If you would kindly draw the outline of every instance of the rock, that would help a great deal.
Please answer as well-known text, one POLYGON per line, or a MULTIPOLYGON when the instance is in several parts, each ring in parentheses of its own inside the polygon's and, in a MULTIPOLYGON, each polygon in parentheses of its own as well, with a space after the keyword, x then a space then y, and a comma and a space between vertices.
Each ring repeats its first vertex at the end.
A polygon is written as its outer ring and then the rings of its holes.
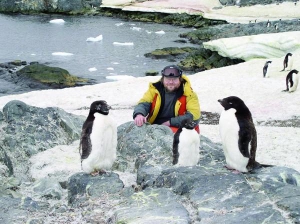
POLYGON ((193 52, 196 50, 197 50, 197 48, 189 47, 180 48, 176 47, 168 47, 170 48, 157 49, 149 53, 147 53, 143 56, 147 57, 151 57, 153 59, 169 59, 180 58, 184 58, 188 53, 193 52))
MULTIPOLYGON (((53 201, 49 216, 49 207, 41 201, 34 201, 28 196, 24 205, 31 207, 14 207, 19 199, 7 198, 7 202, 0 199, 0 208, 4 208, 4 202, 12 209, 17 209, 14 218, 19 221, 24 219, 39 222, 41 215, 47 217, 47 222, 86 222, 93 223, 97 222, 110 223, 121 223, 146 221, 150 223, 196 223, 200 222, 209 223, 242 223, 247 224, 268 222, 273 223, 296 223, 300 221, 299 209, 300 205, 300 174, 293 169, 282 167, 271 167, 258 169, 250 173, 242 174, 236 174, 224 168, 225 158, 221 145, 213 142, 205 136, 201 136, 200 159, 197 166, 187 167, 172 166, 172 154, 171 150, 173 133, 168 127, 160 125, 144 125, 138 128, 131 121, 118 126, 118 157, 113 170, 119 170, 117 174, 112 172, 96 176, 79 172, 72 175, 68 180, 67 186, 68 194, 68 206, 64 200, 64 196, 53 201), (137 173, 137 184, 131 187, 124 187, 125 180, 118 175, 124 171, 137 173), (24 213, 24 209, 31 209, 30 216, 24 213)), ((14 213, 5 210, 5 215, 0 213, 0 218, 11 221, 14 213)), ((39 189, 35 188, 40 200, 45 200, 42 189, 49 189, 48 187, 39 189)), ((9 188, 14 190, 20 188, 16 181, 17 186, 9 188)), ((47 177, 40 183, 47 183, 47 177)), ((56 179, 54 183, 58 184, 56 179)))
POLYGON ((32 198, 28 197, 20 198, 0 197, 0 211, 1 209, 0 217, 1 223, 5 224, 14 223, 26 223, 28 214, 33 212, 37 212, 38 213, 42 211, 43 211, 49 207, 49 204, 41 202, 34 201, 32 198))
POLYGON ((148 71, 144 74, 147 76, 156 76, 160 73, 159 72, 152 70, 153 71, 148 71))
POLYGON ((94 197, 100 197, 104 194, 113 194, 121 191, 124 187, 123 183, 119 178, 117 174, 113 173, 108 173, 100 175, 94 176, 94 177, 89 174, 83 173, 78 173, 73 175, 69 178, 68 185, 68 203, 71 204, 75 203, 77 198, 81 196, 88 197, 96 198, 94 197))
POLYGON ((29 14, 38 13, 54 13, 77 14, 84 14, 87 10, 91 9, 91 6, 100 6, 102 0, 71 0, 73 1, 67 0, 62 0, 58 1, 54 0, 46 1, 33 0, 29 2, 25 1, 9 0, 11 1, 4 1, 0 2, 0 12, 20 12, 29 14))
POLYGON ((34 183, 33 190, 41 196, 39 197, 44 197, 47 199, 56 199, 60 200, 62 197, 62 192, 63 190, 59 183, 53 178, 42 178, 34 183))
POLYGON ((137 127, 133 122, 128 122, 123 124, 118 127, 118 134, 117 159, 113 167, 117 170, 122 171, 134 172, 140 167, 146 165, 152 165, 163 164, 168 165, 172 164, 172 151, 173 133, 170 128, 162 125, 148 125, 146 124, 141 127, 137 127), (136 136, 142 136, 139 138, 136 136))
POLYGON ((18 71, 16 73, 17 77, 19 78, 17 82, 23 82, 26 78, 31 80, 30 87, 35 89, 35 85, 45 85, 50 86, 53 88, 61 88, 78 86, 81 83, 85 83, 89 80, 80 78, 70 75, 68 71, 67 70, 56 67, 52 67, 40 64, 33 64, 26 66, 18 71))
POLYGON ((2 137, 1 150, 5 152, 1 154, 0 161, 4 162, 11 172, 13 170, 15 175, 20 175, 25 177, 29 173, 25 172, 28 168, 28 158, 40 151, 44 151, 57 145, 69 144, 75 140, 79 139, 81 132, 82 125, 85 119, 83 116, 78 116, 67 113, 59 108, 39 108, 28 105, 20 101, 15 100, 9 102, 3 107, 4 123, 3 127, 0 131, 2 137))
POLYGON ((24 67, 28 63, 25 61, 19 61, 17 60, 13 62, 1 63, 0 66, 0 84, 2 88, 0 90, 0 96, 3 96, 12 94, 28 92, 33 90, 50 89, 64 88, 76 86, 90 85, 96 83, 96 81, 92 79, 82 79, 82 78, 70 75, 69 72, 63 69, 55 67, 51 67, 34 62, 30 62, 29 65, 24 67))
POLYGON ((163 224, 167 223, 182 224, 187 224, 191 222, 188 212, 185 208, 179 201, 179 196, 171 192, 170 190, 161 188, 162 189, 147 189, 144 191, 135 193, 128 199, 126 207, 122 206, 118 206, 115 210, 112 220, 114 220, 114 223, 150 223, 163 224))

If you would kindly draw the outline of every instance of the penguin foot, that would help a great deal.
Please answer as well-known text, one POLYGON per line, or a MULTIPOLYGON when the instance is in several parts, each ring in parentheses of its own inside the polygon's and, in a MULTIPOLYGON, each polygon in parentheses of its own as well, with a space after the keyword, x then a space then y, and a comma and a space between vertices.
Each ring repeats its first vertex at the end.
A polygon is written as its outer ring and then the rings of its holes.
POLYGON ((101 169, 101 170, 98 171, 99 175, 102 175, 108 173, 106 171, 101 169))
POLYGON ((97 170, 90 173, 91 177, 92 176, 102 175, 108 173, 106 171, 101 169, 102 170, 97 170))
POLYGON ((94 171, 89 174, 94 177, 95 176, 99 175, 99 171, 94 171))
POLYGON ((233 173, 236 174, 240 174, 241 172, 227 165, 224 166, 224 167, 229 170, 233 173))

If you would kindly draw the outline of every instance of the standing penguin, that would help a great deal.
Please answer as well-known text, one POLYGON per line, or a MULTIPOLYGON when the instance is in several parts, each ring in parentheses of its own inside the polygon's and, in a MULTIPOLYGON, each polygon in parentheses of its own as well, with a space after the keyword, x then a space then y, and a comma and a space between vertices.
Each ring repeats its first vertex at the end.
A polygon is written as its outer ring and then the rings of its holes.
POLYGON ((196 124, 192 119, 186 119, 181 122, 181 125, 174 135, 173 144, 173 165, 184 166, 193 166, 197 165, 198 162, 200 157, 199 151, 200 147, 200 137, 196 130, 193 128, 197 125, 196 124))
POLYGON ((105 101, 101 100, 100 101, 96 101, 91 104, 89 114, 86 120, 83 124, 79 150, 81 158, 81 165, 83 171, 89 173, 94 176, 100 173, 104 173, 106 169, 110 169, 112 166, 116 158, 117 136, 117 127, 113 120, 108 115, 111 108, 105 101))
POLYGON ((290 71, 287 76, 286 79, 286 90, 284 90, 282 91, 289 92, 293 92, 297 89, 299 78, 298 74, 298 70, 297 70, 293 69, 295 70, 290 71))
POLYGON ((217 101, 224 107, 224 111, 222 111, 219 122, 220 133, 224 152, 228 169, 236 170, 242 172, 247 172, 252 170, 261 166, 266 167, 270 165, 262 165, 255 161, 256 152, 257 148, 257 135, 255 127, 252 118, 251 112, 245 104, 241 99, 235 96, 231 96, 217 101))
POLYGON ((271 61, 267 61, 264 66, 263 69, 263 76, 264 78, 268 78, 269 77, 268 68, 269 64, 273 62, 271 61))
POLYGON ((283 70, 280 71, 285 71, 286 68, 288 68, 288 70, 291 70, 293 64, 292 57, 292 53, 287 53, 284 59, 283 64, 284 68, 283 66, 283 70), (290 56, 290 60, 289 58, 290 56))

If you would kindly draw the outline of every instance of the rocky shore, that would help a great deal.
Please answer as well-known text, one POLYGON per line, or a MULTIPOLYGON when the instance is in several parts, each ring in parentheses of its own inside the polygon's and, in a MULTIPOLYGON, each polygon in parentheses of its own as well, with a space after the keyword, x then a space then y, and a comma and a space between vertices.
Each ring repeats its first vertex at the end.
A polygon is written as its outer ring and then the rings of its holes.
POLYGON ((227 223, 296 223, 300 221, 299 206, 299 185, 300 173, 292 169, 283 167, 273 167, 261 169, 248 174, 234 174, 224 168, 224 156, 221 145, 213 142, 204 136, 201 136, 201 158, 198 165, 194 167, 177 167, 172 165, 172 148, 173 134, 168 127, 153 125, 146 125, 141 128, 136 127, 132 122, 128 122, 118 127, 118 136, 117 159, 113 167, 113 171, 94 177, 81 172, 77 141, 62 155, 63 148, 47 152, 53 145, 68 143, 78 137, 83 119, 54 108, 41 109, 29 106, 19 101, 12 101, 5 106, 2 120, 4 144, 1 148, 1 171, 0 206, 3 212, 0 217, 2 223, 126 223, 214 223, 218 222, 227 223), (41 120, 55 116, 55 120, 45 120, 43 130, 40 125, 41 120), (26 135, 21 131, 18 127, 25 129, 26 135), (36 129, 40 132, 30 132, 36 129), (45 157, 50 157, 46 162, 45 157), (53 136, 48 139, 47 135, 53 136))
POLYGON ((10 62, 4 63, 0 63, 0 96, 23 93, 36 90, 49 89, 56 89, 67 88, 86 85, 91 85, 96 83, 95 80, 90 79, 90 80, 81 78, 79 77, 73 76, 67 71, 63 69, 55 67, 50 67, 46 65, 40 64, 36 62, 27 63, 26 61, 21 61, 18 60, 10 62))

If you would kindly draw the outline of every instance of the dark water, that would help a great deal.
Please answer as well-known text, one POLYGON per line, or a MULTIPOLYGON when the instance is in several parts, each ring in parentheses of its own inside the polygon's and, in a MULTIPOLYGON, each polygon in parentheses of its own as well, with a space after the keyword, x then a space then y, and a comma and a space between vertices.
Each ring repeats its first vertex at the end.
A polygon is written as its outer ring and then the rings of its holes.
POLYGON ((177 43, 173 41, 181 39, 177 36, 192 29, 161 24, 126 21, 119 19, 98 16, 90 17, 76 17, 53 15, 38 16, 16 15, 0 15, 0 63, 16 60, 24 60, 28 62, 37 61, 41 63, 46 63, 50 66, 56 66, 66 69, 73 75, 95 79, 99 82, 103 82, 107 81, 106 76, 118 75, 119 76, 126 75, 138 77, 143 76, 145 71, 152 70, 160 70, 166 65, 171 64, 165 60, 154 60, 149 58, 145 58, 144 54, 158 48, 192 46, 191 44, 177 43), (98 42, 86 42, 87 37, 95 37, 99 35, 103 35, 103 40, 98 42), (118 46, 113 44, 113 42, 130 42, 134 44, 130 46, 118 46), (51 54, 55 52, 64 52, 74 54, 70 56, 55 56, 51 54), (62 19, 66 22, 62 24, 48 23, 54 19, 62 19), (155 33, 162 30, 166 33, 163 35, 155 33), (92 72, 88 69, 96 67, 96 71, 92 72))

